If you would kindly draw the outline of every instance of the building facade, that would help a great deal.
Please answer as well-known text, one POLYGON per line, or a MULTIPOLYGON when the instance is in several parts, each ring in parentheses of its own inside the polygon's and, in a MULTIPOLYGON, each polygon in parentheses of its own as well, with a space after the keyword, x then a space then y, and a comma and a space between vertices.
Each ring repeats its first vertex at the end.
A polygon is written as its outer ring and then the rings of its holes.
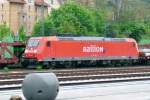
POLYGON ((57 0, 51 1, 51 3, 45 0, 46 1, 42 0, 0 0, 0 24, 7 24, 10 28, 13 34, 17 35, 20 27, 24 27, 25 31, 26 31, 26 35, 30 35, 32 32, 33 27, 36 22, 44 17, 48 15, 49 11, 54 8, 58 8, 60 7, 60 3, 59 0, 57 0))
POLYGON ((62 3, 63 5, 63 0, 45 0, 46 3, 50 5, 48 11, 49 9, 49 12, 54 9, 58 9, 61 5, 62 3))
POLYGON ((95 5, 95 0, 74 0, 78 3, 86 6, 91 6, 91 7, 95 5))
POLYGON ((91 6, 91 7, 95 5, 95 1, 97 0, 62 0, 61 3, 62 1, 65 2, 73 1, 79 4, 87 6, 91 6))

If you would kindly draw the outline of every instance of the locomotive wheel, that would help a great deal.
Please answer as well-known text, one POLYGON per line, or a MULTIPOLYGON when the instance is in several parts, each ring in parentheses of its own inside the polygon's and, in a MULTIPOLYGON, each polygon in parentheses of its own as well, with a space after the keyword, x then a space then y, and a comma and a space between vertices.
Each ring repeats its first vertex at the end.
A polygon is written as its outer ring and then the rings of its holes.
POLYGON ((49 69, 50 67, 50 66, 49 62, 43 62, 42 67, 45 69, 49 69))
POLYGON ((23 67, 24 68, 28 68, 28 64, 29 66, 28 62, 21 62, 21 64, 23 67))
POLYGON ((0 69, 4 69, 2 68, 6 67, 6 64, 0 64, 0 69))
POLYGON ((128 61, 128 65, 131 66, 133 65, 133 63, 130 59, 130 61, 128 61))
POLYGON ((49 68, 52 69, 56 68, 56 62, 50 62, 49 68))
POLYGON ((122 66, 120 62, 117 62, 115 65, 115 67, 122 67, 122 66))
POLYGON ((115 67, 115 61, 112 60, 110 63, 110 67, 115 67))
POLYGON ((52 69, 56 68, 56 62, 43 62, 42 65, 43 68, 46 69, 52 69))
POLYGON ((73 68, 72 63, 73 62, 65 62, 65 68, 70 69, 68 68, 73 68))
POLYGON ((77 62, 72 62, 72 68, 77 68, 77 62))

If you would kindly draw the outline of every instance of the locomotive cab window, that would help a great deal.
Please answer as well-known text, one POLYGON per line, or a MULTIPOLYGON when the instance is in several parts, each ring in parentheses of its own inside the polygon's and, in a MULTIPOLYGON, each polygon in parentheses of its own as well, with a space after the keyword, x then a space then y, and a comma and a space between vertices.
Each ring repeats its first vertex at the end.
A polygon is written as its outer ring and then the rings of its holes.
POLYGON ((49 41, 47 41, 46 46, 49 47, 51 46, 51 42, 49 41))
POLYGON ((32 40, 29 40, 27 46, 30 47, 37 47, 39 43, 39 40, 34 39, 30 39, 32 40))

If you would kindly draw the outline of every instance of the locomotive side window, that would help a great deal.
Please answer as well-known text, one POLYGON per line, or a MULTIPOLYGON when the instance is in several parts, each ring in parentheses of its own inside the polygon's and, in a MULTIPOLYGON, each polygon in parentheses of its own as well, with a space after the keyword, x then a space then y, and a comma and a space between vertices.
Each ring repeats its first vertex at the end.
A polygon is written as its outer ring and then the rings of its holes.
POLYGON ((51 42, 49 41, 47 41, 46 46, 49 47, 51 46, 51 42))

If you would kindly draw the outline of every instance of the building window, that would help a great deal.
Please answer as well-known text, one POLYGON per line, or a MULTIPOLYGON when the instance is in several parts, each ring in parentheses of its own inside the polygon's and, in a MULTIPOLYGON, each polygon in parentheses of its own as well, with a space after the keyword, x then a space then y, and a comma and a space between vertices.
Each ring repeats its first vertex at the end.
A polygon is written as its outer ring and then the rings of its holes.
POLYGON ((29 20, 31 20, 31 16, 30 15, 28 16, 29 20))
POLYGON ((4 15, 2 13, 1 18, 1 22, 5 21, 4 20, 4 15))
POLYGON ((26 20, 26 19, 24 15, 22 16, 22 20, 25 24, 26 20))
POLYGON ((51 0, 51 4, 54 4, 54 0, 51 0))
POLYGON ((30 5, 28 9, 29 11, 29 13, 31 9, 30 5))
POLYGON ((56 10, 53 8, 51 8, 51 11, 56 10))
POLYGON ((2 13, 2 22, 4 19, 4 15, 2 13))
POLYGON ((37 22, 38 20, 38 18, 36 14, 35 19, 37 22))
POLYGON ((32 0, 28 0, 29 3, 32 3, 32 0))
POLYGON ((1 4, 1 8, 3 12, 4 4, 1 4))

